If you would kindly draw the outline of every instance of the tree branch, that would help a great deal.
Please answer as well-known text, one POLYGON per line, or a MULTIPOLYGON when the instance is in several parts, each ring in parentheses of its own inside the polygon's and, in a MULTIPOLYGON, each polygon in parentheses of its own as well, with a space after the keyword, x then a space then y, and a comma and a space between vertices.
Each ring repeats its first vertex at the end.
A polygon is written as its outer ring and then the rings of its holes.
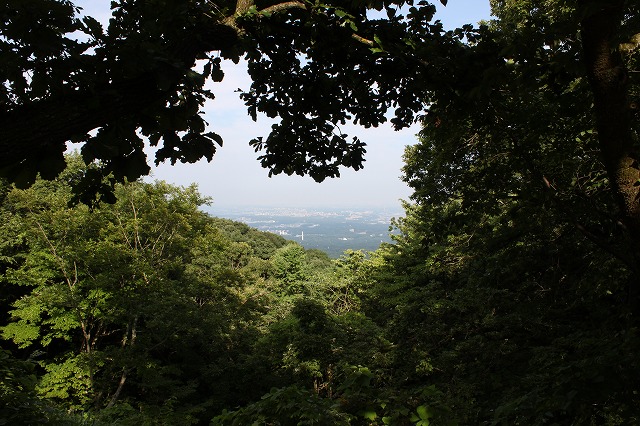
POLYGON ((368 46, 373 47, 375 46, 375 42, 371 40, 365 38, 354 33, 351 36, 353 39, 368 46))
POLYGON ((544 186, 551 195, 554 202, 566 217, 570 218, 569 223, 573 223, 577 230, 581 232, 585 237, 600 248, 619 260, 626 265, 632 270, 636 271, 637 269, 633 255, 629 255, 613 246, 605 239, 586 228, 577 218, 573 209, 567 207, 558 197, 558 190, 549 180, 546 176, 540 174, 544 186))
POLYGON ((301 2, 295 1, 288 1, 290 2, 285 2, 273 5, 260 10, 260 14, 269 14, 276 13, 296 8, 301 9, 307 9, 307 5, 301 2))

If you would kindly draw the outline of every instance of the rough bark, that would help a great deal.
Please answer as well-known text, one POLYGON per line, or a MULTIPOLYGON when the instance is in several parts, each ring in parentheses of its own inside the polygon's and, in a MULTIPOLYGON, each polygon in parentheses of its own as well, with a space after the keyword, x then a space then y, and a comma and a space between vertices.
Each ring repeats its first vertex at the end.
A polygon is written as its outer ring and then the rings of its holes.
POLYGON ((637 294, 640 282, 637 278, 639 270, 640 254, 640 197, 638 153, 633 141, 632 128, 633 113, 628 98, 628 73, 618 47, 619 40, 615 37, 619 32, 623 16, 624 0, 583 0, 582 5, 588 13, 581 23, 581 34, 585 64, 594 97, 594 110, 601 153, 612 186, 617 196, 621 217, 620 221, 626 229, 632 243, 636 277, 630 293, 637 294))

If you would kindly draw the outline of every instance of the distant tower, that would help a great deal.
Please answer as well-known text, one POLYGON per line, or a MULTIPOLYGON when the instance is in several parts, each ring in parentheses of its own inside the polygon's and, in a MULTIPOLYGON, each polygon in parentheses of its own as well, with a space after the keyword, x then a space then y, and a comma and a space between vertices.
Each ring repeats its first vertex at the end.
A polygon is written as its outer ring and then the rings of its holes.
POLYGON ((304 241, 304 233, 305 232, 301 231, 301 241, 304 241))

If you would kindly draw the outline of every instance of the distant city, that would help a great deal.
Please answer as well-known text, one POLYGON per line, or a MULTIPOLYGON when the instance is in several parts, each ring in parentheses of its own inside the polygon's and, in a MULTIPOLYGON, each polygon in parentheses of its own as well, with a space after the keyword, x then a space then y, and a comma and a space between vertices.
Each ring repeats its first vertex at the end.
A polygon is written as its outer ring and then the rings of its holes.
POLYGON ((391 209, 324 209, 320 210, 312 209, 285 208, 245 207, 219 209, 214 206, 210 206, 204 210, 214 216, 230 219, 245 223, 259 230, 274 233, 282 236, 287 239, 298 242, 307 249, 318 249, 323 251, 333 258, 339 258, 346 249, 372 251, 378 248, 382 242, 391 242, 389 226, 392 218, 403 216, 403 212, 399 208, 391 209))

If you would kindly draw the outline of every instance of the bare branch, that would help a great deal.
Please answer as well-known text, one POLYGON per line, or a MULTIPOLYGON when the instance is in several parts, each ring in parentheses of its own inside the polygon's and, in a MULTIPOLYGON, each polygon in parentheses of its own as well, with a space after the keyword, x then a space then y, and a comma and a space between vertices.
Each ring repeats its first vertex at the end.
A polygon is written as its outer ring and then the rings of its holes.
POLYGON ((357 41, 371 47, 374 47, 375 45, 374 41, 367 39, 364 38, 354 33, 354 34, 351 35, 352 38, 357 41))
POLYGON ((288 1, 290 2, 285 2, 273 5, 259 11, 263 14, 268 14, 277 13, 283 11, 289 10, 294 8, 305 9, 307 8, 306 4, 298 1, 288 1))
MULTIPOLYGON (((234 29, 238 35, 243 35, 244 31, 237 25, 237 18, 248 12, 253 7, 255 7, 255 2, 252 0, 238 0, 236 6, 235 13, 231 16, 229 16, 223 20, 224 24, 234 29)), ((280 3, 269 6, 259 11, 260 15, 257 17, 263 17, 270 14, 277 13, 293 9, 307 9, 307 5, 302 2, 294 0, 280 3)))

